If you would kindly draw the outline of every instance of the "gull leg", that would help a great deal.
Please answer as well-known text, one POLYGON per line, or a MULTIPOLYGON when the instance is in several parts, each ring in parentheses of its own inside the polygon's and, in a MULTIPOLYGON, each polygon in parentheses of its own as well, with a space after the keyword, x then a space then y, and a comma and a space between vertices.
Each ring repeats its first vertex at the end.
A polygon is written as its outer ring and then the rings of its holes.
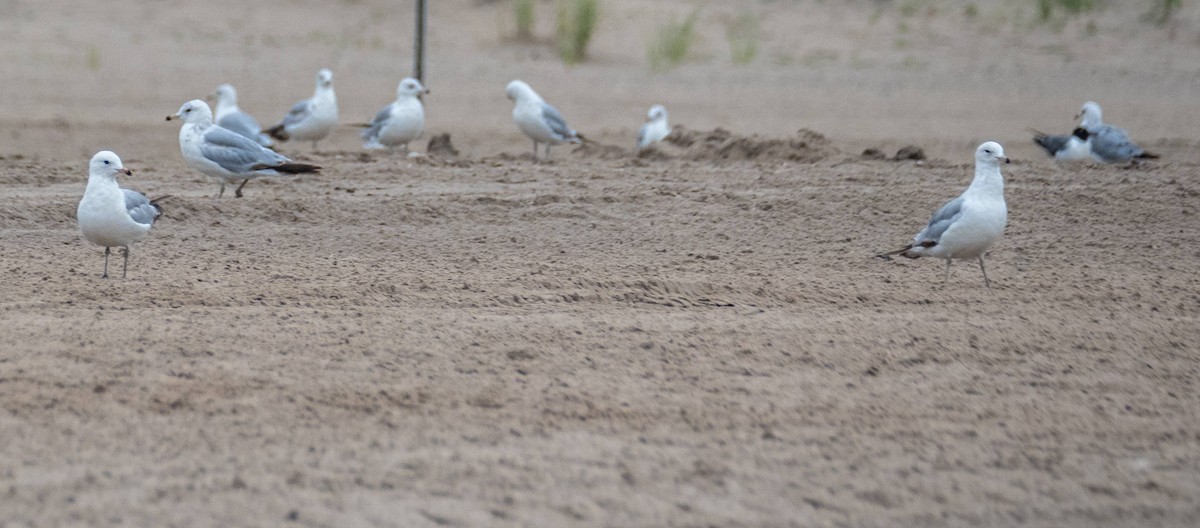
POLYGON ((950 271, 952 260, 953 259, 947 258, 946 261, 946 266, 944 275, 944 279, 943 284, 947 283, 950 271))
POLYGON ((129 255, 130 249, 129 251, 129 246, 124 246, 124 259, 122 279, 126 278, 127 268, 129 255))
POLYGON ((222 197, 225 190, 225 180, 221 179, 219 183, 219 189, 218 198, 222 197))
POLYGON ((982 253, 978 258, 982 273, 985 280, 985 284, 990 290, 990 282, 986 274, 986 270, 984 264, 984 259, 982 253))
POLYGON ((249 179, 246 179, 242 181, 242 182, 237 188, 235 191, 235 197, 239 198, 243 197, 242 188, 248 183, 249 179))
POLYGON ((538 161, 538 142, 535 140, 533 140, 533 157, 534 161, 538 161))
POLYGON ((110 248, 106 246, 105 249, 104 272, 103 270, 102 278, 108 278, 107 267, 108 269, 108 259, 110 251, 110 248))
POLYGON ((545 159, 549 160, 550 156, 550 149, 552 145, 551 143, 546 143, 545 150, 545 159))

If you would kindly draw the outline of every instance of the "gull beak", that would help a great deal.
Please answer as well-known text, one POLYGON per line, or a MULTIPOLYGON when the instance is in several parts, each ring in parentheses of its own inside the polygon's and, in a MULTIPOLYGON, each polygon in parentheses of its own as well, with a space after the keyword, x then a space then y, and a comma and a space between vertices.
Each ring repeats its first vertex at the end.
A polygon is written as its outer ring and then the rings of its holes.
POLYGON ((1004 157, 1002 158, 1006 164, 1010 164, 1011 163, 1011 159, 1007 157, 1004 157))
POLYGON ((166 121, 170 121, 174 118, 179 118, 178 114, 172 114, 166 116, 166 121))
POLYGON ((130 169, 126 168, 122 168, 117 171, 119 172, 126 175, 126 176, 130 176, 132 175, 132 171, 130 169))

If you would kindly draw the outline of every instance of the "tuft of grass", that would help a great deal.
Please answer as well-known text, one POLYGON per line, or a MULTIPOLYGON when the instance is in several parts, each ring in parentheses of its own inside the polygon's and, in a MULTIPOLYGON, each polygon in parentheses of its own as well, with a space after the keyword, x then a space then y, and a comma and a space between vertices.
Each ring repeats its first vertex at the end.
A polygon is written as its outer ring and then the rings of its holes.
POLYGON ((1182 7, 1182 0, 1152 0, 1150 11, 1145 14, 1144 19, 1153 23, 1159 26, 1167 25, 1176 11, 1182 7))
POLYGON ((659 28, 657 34, 647 47, 647 57, 652 70, 661 70, 676 66, 686 58, 695 34, 695 25, 699 16, 698 8, 681 21, 672 21, 659 28))
POLYGON ((534 13, 535 0, 514 0, 513 5, 513 11, 516 27, 516 38, 524 40, 532 40, 533 36, 533 29, 535 21, 535 11, 534 13))
POLYGON ((979 13, 978 7, 974 3, 970 3, 965 7, 964 12, 964 16, 968 19, 974 19, 978 17, 979 13))
POLYGON ((556 34, 559 54, 563 61, 568 64, 576 64, 586 59, 586 51, 599 19, 599 9, 598 0, 565 0, 560 2, 558 6, 556 34))
POLYGON ((732 62, 739 65, 750 64, 758 54, 760 35, 760 27, 759 18, 750 12, 741 12, 727 27, 727 38, 729 42, 732 62))
POLYGON ((1061 10, 1067 15, 1073 15, 1091 11, 1097 7, 1097 0, 1037 0, 1038 14, 1039 19, 1044 22, 1048 21, 1054 16, 1057 11, 1061 10))
POLYGON ((99 71, 101 64, 101 53, 98 47, 94 45, 89 45, 87 49, 86 58, 86 63, 88 68, 93 71, 99 71))

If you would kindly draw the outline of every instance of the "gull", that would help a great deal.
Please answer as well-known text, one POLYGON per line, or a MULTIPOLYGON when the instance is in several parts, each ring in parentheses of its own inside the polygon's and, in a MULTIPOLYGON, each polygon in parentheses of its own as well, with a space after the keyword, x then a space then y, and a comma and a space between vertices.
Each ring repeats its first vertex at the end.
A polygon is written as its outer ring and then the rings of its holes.
POLYGON ((208 176, 218 178, 220 185, 218 199, 222 196, 227 183, 241 181, 235 192, 236 197, 243 197, 242 188, 252 179, 263 176, 320 172, 320 167, 301 163, 294 163, 290 159, 264 147, 251 140, 213 123, 211 112, 207 104, 198 99, 184 103, 176 114, 167 116, 167 120, 178 119, 183 121, 179 136, 181 152, 189 167, 208 176))
POLYGON ((321 69, 316 76, 316 85, 313 97, 301 101, 295 104, 281 122, 266 131, 271 137, 283 141, 290 139, 311 140, 315 150, 318 141, 326 137, 336 125, 338 120, 338 110, 333 85, 333 73, 328 69, 321 69))
POLYGON ((1091 146, 1088 140, 1090 136, 1087 130, 1078 126, 1070 135, 1048 135, 1036 130, 1030 129, 1034 134, 1034 141, 1057 161, 1076 161, 1091 159, 1091 146))
POLYGON ((1090 150, 1092 158, 1103 163, 1116 163, 1129 161, 1139 158, 1158 158, 1157 155, 1147 152, 1132 142, 1126 131, 1120 128, 1103 123, 1101 106, 1091 100, 1083 104, 1080 114, 1076 117, 1081 118, 1080 127, 1088 131, 1090 150))
POLYGON ((564 143, 582 143, 584 138, 568 126, 559 111, 547 103, 525 82, 515 79, 506 86, 507 97, 515 102, 512 116, 515 123, 522 132, 533 140, 534 148, 534 160, 538 159, 538 145, 543 142, 546 146, 545 152, 548 159, 551 146, 564 143))
POLYGON ((670 131, 667 112, 664 106, 660 105, 654 105, 649 110, 647 116, 647 121, 640 129, 637 138, 637 149, 642 150, 649 146, 662 140, 669 135, 670 131))
POLYGON ((365 148, 370 149, 392 148, 398 145, 408 152, 408 143, 420 137, 424 130, 424 111, 421 96, 430 92, 417 79, 409 77, 402 80, 398 85, 396 100, 378 112, 368 127, 361 132, 365 148))
POLYGON ((945 283, 948 279, 952 259, 978 259, 986 286, 991 288, 984 264, 984 254, 1003 234, 1007 220, 1007 209, 1004 197, 1004 181, 1000 169, 1000 161, 1009 162, 1000 144, 989 141, 980 145, 975 152, 975 175, 969 187, 958 197, 946 203, 934 214, 928 225, 913 238, 911 243, 901 249, 876 256, 888 260, 896 253, 909 258, 932 257, 946 259, 945 283))
POLYGON ((158 203, 135 191, 120 188, 116 180, 117 174, 132 175, 131 171, 124 167, 119 157, 111 151, 100 151, 90 159, 88 183, 77 209, 77 223, 83 238, 95 245, 105 247, 103 279, 108 277, 108 259, 112 247, 124 247, 124 261, 122 278, 126 277, 130 246, 147 235, 156 219, 163 213, 158 203))
POLYGON ((216 104, 214 114, 214 122, 227 129, 255 141, 262 146, 270 147, 273 143, 270 137, 262 133, 260 124, 255 118, 238 108, 236 91, 231 84, 221 84, 215 91, 216 104))

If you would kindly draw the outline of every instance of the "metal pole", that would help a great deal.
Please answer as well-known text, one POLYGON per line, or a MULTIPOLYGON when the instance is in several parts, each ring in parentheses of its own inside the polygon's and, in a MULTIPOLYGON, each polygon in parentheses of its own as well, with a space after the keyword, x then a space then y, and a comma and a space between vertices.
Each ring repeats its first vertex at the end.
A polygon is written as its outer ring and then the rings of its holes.
POLYGON ((426 0, 416 0, 416 25, 414 49, 414 56, 413 77, 424 84, 424 52, 426 21, 426 0))

